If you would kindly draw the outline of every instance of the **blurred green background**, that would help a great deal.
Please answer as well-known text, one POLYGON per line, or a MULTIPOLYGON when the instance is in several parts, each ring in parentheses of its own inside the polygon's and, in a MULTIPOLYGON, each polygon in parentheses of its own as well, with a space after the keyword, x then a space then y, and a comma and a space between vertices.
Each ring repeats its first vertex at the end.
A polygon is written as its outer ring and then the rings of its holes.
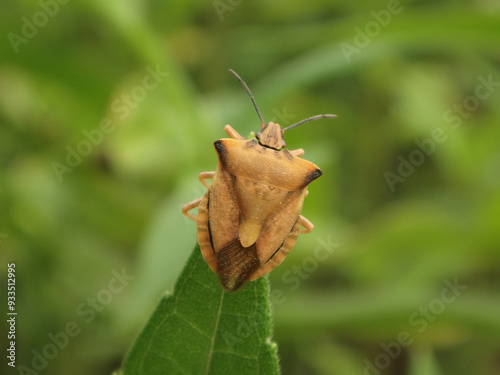
MULTIPOLYGON (((312 234, 300 236, 292 253, 271 275, 275 332, 283 374, 500 374, 500 5, 496 0, 386 1, 242 1, 234 0, 200 1, 118 0, 96 1, 3 1, 0 14, 0 237, 2 283, 7 284, 7 263, 16 262, 17 364, 31 368, 35 358, 43 374, 107 374, 120 366, 120 361, 166 289, 170 291, 196 241, 194 224, 180 214, 181 205, 202 195, 205 189, 197 180, 198 172, 214 170, 217 160, 212 141, 226 136, 222 128, 229 123, 244 136, 259 129, 259 120, 245 91, 227 69, 236 70, 251 88, 265 119, 286 125, 319 113, 336 113, 339 119, 310 122, 286 133, 288 147, 305 149, 305 158, 320 166, 325 175, 312 184, 302 213, 316 225, 312 234), (68 322, 78 333, 64 340, 68 322), (39 354, 45 350, 51 358, 44 363, 39 354), (49 352, 55 338, 61 348, 49 352)), ((6 352, 7 332, 5 321, 0 332, 2 353, 6 352)), ((0 297, 6 302, 6 287, 1 287, 0 297)))

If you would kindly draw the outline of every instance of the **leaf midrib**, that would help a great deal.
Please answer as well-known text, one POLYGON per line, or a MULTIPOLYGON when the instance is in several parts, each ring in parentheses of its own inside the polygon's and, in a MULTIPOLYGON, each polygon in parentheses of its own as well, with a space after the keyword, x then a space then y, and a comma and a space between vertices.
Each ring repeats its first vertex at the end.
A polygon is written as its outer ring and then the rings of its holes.
POLYGON ((205 370, 205 375, 208 375, 209 373, 211 362, 212 357, 214 349, 215 339, 217 332, 218 327, 223 303, 224 296, 225 292, 221 291, 221 295, 219 307, 217 314, 217 318, 212 336, 211 346, 210 349, 207 361, 206 372, 205 370))

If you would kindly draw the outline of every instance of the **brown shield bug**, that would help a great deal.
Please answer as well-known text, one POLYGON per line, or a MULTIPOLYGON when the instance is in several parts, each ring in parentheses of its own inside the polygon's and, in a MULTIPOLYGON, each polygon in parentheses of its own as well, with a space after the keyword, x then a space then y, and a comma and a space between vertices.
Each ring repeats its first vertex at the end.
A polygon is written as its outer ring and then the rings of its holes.
POLYGON ((314 164, 300 157, 305 152, 301 149, 287 151, 283 136, 284 132, 306 122, 323 118, 333 118, 337 116, 328 114, 313 116, 282 129, 279 124, 271 122, 265 123, 252 95, 247 85, 234 71, 229 71, 239 80, 249 95, 261 121, 261 130, 256 135, 256 139, 246 139, 227 124, 224 129, 230 138, 218 139, 214 144, 219 160, 215 172, 201 172, 198 179, 209 189, 204 196, 182 206, 182 213, 197 223, 198 239, 202 254, 212 271, 218 274, 222 286, 228 292, 232 292, 243 286, 246 282, 254 280, 266 274, 281 263, 294 246, 299 233, 310 233, 314 225, 300 214, 309 184, 322 175, 321 170, 314 164), (198 206, 197 218, 188 212, 198 206), (211 185, 207 184, 206 179, 212 179, 211 185))

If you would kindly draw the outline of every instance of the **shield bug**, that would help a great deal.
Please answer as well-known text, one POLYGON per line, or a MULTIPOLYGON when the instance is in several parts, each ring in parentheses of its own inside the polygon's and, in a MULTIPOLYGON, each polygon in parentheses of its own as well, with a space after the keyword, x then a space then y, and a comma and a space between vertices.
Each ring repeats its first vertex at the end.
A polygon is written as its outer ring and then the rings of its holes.
POLYGON ((239 80, 249 95, 261 121, 261 130, 255 135, 256 139, 246 139, 230 126, 226 125, 224 129, 230 138, 220 139, 213 142, 219 159, 215 172, 200 172, 199 181, 209 189, 204 196, 182 206, 182 213, 197 223, 198 239, 202 254, 212 271, 218 274, 222 286, 228 292, 233 292, 242 287, 246 282, 254 280, 266 274, 281 263, 294 246, 299 233, 310 233, 314 225, 301 214, 304 199, 308 193, 307 186, 323 174, 315 164, 299 157, 305 153, 302 149, 287 150, 283 136, 284 132, 306 122, 323 118, 333 118, 337 116, 328 114, 313 116, 282 129, 279 124, 271 122, 265 123, 247 84, 233 71, 229 71, 239 80), (188 212, 198 206, 197 218, 188 212), (205 181, 212 178, 211 186, 205 181))

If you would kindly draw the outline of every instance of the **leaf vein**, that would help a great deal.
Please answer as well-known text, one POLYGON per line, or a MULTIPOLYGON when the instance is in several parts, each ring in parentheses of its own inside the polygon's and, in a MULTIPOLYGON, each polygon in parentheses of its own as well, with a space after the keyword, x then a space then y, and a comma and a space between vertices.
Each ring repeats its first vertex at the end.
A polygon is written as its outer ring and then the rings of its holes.
POLYGON ((208 375, 209 373, 212 357, 214 350, 215 338, 217 334, 217 331, 220 319, 223 303, 224 297, 224 293, 226 292, 220 291, 221 295, 219 307, 217 315, 217 319, 215 324, 214 331, 212 337, 211 345, 208 357, 206 370, 204 374, 208 375))

